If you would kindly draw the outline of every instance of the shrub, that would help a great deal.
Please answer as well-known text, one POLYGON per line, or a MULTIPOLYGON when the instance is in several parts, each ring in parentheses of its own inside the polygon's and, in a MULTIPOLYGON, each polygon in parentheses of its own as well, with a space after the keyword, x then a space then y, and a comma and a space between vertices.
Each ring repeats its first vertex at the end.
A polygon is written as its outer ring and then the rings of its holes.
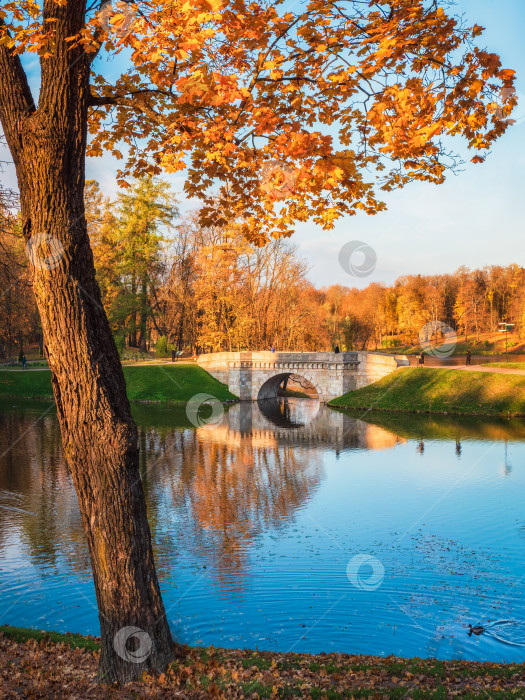
POLYGON ((142 352, 137 349, 133 348, 125 348, 121 356, 121 361, 133 361, 135 362, 148 361, 152 358, 146 353, 142 352))
POLYGON ((388 338, 390 339, 386 339, 381 342, 382 348, 386 348, 384 349, 391 348, 400 347, 402 343, 400 339, 394 338, 388 338))
POLYGON ((155 355, 158 357, 166 357, 168 354, 168 340, 166 336, 160 336, 157 340, 155 347, 155 355))

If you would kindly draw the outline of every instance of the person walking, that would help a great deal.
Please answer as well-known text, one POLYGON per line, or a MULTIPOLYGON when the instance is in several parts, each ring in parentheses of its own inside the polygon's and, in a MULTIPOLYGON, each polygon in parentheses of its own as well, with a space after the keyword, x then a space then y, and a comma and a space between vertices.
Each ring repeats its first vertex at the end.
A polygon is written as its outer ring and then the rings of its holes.
POLYGON ((470 349, 467 349, 466 354, 466 365, 469 366, 471 365, 471 353, 470 349))
POLYGON ((336 345, 335 348, 335 354, 339 354, 340 352, 340 350, 339 345, 336 345))
POLYGON ((25 355, 23 355, 22 360, 22 364, 24 371, 26 368, 27 361, 25 355))
POLYGON ((175 351, 173 348, 171 351, 171 361, 174 362, 175 360, 175 351))

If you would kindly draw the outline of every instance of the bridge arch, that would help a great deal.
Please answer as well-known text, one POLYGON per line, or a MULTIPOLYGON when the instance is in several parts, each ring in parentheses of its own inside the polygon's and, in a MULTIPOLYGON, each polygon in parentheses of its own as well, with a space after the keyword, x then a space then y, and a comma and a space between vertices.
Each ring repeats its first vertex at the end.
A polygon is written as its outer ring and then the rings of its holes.
POLYGON ((306 389, 305 393, 315 392, 311 396, 318 399, 322 396, 319 388, 311 378, 301 374, 301 375, 289 371, 276 374, 266 379, 259 388, 257 396, 258 401, 277 398, 279 389, 284 382, 295 379, 294 385, 298 383, 302 387, 302 380, 309 386, 301 388, 306 389))
POLYGON ((256 401, 261 395, 274 397, 277 392, 276 383, 281 384, 284 377, 294 374, 303 377, 313 385, 322 403, 369 384, 395 371, 401 366, 410 364, 406 356, 391 356, 378 353, 356 352, 333 353, 327 352, 298 352, 241 351, 209 354, 198 357, 198 364, 223 383, 241 400, 256 401))

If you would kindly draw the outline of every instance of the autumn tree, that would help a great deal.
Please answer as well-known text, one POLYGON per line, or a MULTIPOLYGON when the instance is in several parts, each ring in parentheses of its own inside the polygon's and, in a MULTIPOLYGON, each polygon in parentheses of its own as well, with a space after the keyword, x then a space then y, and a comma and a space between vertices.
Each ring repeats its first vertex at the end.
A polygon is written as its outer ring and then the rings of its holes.
MULTIPOLYGON (((324 302, 325 312, 328 322, 332 345, 335 347, 341 340, 341 327, 343 320, 348 317, 348 311, 345 304, 345 300, 348 294, 348 289, 340 285, 334 285, 324 290, 324 302)), ((345 343, 349 349, 350 336, 347 336, 345 343)))
POLYGON ((444 323, 467 336, 475 331, 477 342, 481 333, 493 332, 502 321, 512 322, 520 337, 523 330, 523 284, 525 269, 517 264, 505 266, 494 266, 472 270, 461 266, 455 273, 436 275, 409 275, 398 278, 390 288, 373 282, 363 289, 352 289, 335 285, 323 290, 325 321, 331 330, 334 326, 334 317, 338 318, 338 329, 337 342, 344 344, 347 349, 374 349, 384 336, 397 336, 384 338, 384 347, 392 347, 403 342, 417 346, 424 326, 431 322, 444 323))
POLYGON ((454 164, 443 144, 444 136, 462 136, 481 161, 490 145, 508 128, 508 114, 517 101, 512 92, 514 72, 502 69, 499 58, 473 44, 483 28, 466 26, 432 0, 312 1, 298 11, 287 10, 285 5, 197 0, 193 3, 145 0, 113 7, 79 0, 18 0, 0 2, 0 119, 16 169, 21 201, 22 228, 33 261, 32 280, 43 328, 65 453, 77 491, 90 553, 101 622, 101 674, 105 679, 125 681, 166 667, 172 653, 171 637, 156 575, 138 463, 137 430, 131 416, 122 369, 96 281, 84 210, 85 158, 90 131, 89 155, 126 155, 127 170, 139 175, 187 169, 185 192, 203 199, 203 219, 216 225, 243 217, 246 236, 258 241, 291 231, 293 222, 309 218, 329 229, 335 218, 361 210, 372 214, 384 208, 379 194, 418 179, 439 183, 454 164), (152 640, 151 653, 135 664, 115 648, 123 627, 138 627, 152 640), (25 67, 35 54, 40 65, 38 101, 32 95, 25 67), (111 82, 105 75, 105 57, 119 51, 123 73, 111 82), (494 107, 503 86, 504 103, 494 107))
POLYGON ((463 267, 458 270, 459 284, 454 309, 454 315, 457 328, 465 337, 465 342, 467 342, 470 331, 474 329, 477 303, 476 294, 476 283, 472 276, 467 268, 463 267))
POLYGON ((368 322, 372 329, 372 333, 374 341, 375 350, 381 342, 383 334, 386 330, 385 326, 386 312, 386 290, 384 286, 376 283, 371 283, 366 290, 365 298, 366 302, 363 310, 368 322))
POLYGON ((144 352, 153 326, 159 335, 163 335, 157 322, 159 310, 159 292, 165 269, 165 250, 172 223, 177 214, 174 197, 168 184, 161 180, 144 178, 135 182, 129 192, 120 192, 115 203, 101 194, 99 185, 94 181, 87 181, 85 197, 88 229, 99 285, 101 289, 104 307, 115 335, 122 337, 127 336, 130 347, 139 347, 144 352))
POLYGON ((111 322, 112 311, 120 290, 119 267, 119 238, 116 232, 118 225, 115 207, 109 197, 103 195, 98 182, 94 180, 88 180, 85 185, 85 212, 90 243, 94 258, 96 276, 105 310, 111 322))
POLYGON ((13 315, 12 311, 13 293, 13 287, 20 274, 20 261, 16 259, 18 257, 14 249, 15 243, 15 238, 13 234, 14 221, 10 206, 12 202, 12 196, 10 192, 0 187, 0 278, 1 288, 0 335, 0 357, 11 357, 11 348, 13 341, 13 315), (18 276, 16 270, 18 266, 18 276))
POLYGON ((169 269, 165 282, 160 293, 160 303, 164 335, 168 337, 171 343, 180 351, 188 344, 193 352, 197 333, 197 318, 199 314, 194 299, 195 284, 200 272, 197 260, 199 245, 198 224, 194 221, 194 217, 190 216, 177 227, 177 232, 170 250, 169 269))
POLYGON ((273 344, 283 349, 313 349, 325 346, 322 309, 315 289, 306 277, 307 265, 298 255, 295 247, 279 238, 261 247, 247 241, 238 223, 221 226, 201 227, 197 214, 192 214, 178 227, 179 235, 174 244, 170 275, 161 292, 161 306, 166 319, 166 327, 170 341, 182 349, 183 344, 216 351, 266 348, 273 344))
POLYGON ((120 238, 118 247, 121 277, 123 285, 118 301, 121 308, 120 314, 128 318, 129 338, 129 345, 145 351, 149 338, 149 324, 156 324, 156 310, 158 306, 160 279, 164 271, 164 246, 166 242, 165 235, 178 213, 173 197, 168 184, 158 179, 143 178, 135 184, 130 193, 120 193, 118 197, 118 207, 116 235, 120 238))
POLYGON ((24 253, 24 244, 19 232, 18 209, 18 198, 13 191, 0 187, 0 358, 12 359, 13 345, 17 344, 22 353, 24 337, 36 334, 39 324, 27 268, 27 259, 24 253))
POLYGON ((514 322, 520 338, 525 335, 525 269, 517 265, 512 265, 512 288, 513 292, 511 298, 509 313, 510 319, 514 322))

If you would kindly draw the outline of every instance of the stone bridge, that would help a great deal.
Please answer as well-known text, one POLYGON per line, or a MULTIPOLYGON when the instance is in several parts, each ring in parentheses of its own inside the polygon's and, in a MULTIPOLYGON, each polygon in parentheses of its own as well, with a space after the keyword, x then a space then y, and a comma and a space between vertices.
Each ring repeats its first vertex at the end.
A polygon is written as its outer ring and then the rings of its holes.
POLYGON ((303 378, 314 389, 321 402, 327 402, 348 392, 365 386, 397 370, 399 366, 408 366, 409 362, 407 356, 364 352, 345 352, 341 353, 319 352, 256 352, 246 351, 205 354, 198 358, 198 364, 223 383, 242 400, 262 400, 276 397, 279 387, 289 378, 303 378))

